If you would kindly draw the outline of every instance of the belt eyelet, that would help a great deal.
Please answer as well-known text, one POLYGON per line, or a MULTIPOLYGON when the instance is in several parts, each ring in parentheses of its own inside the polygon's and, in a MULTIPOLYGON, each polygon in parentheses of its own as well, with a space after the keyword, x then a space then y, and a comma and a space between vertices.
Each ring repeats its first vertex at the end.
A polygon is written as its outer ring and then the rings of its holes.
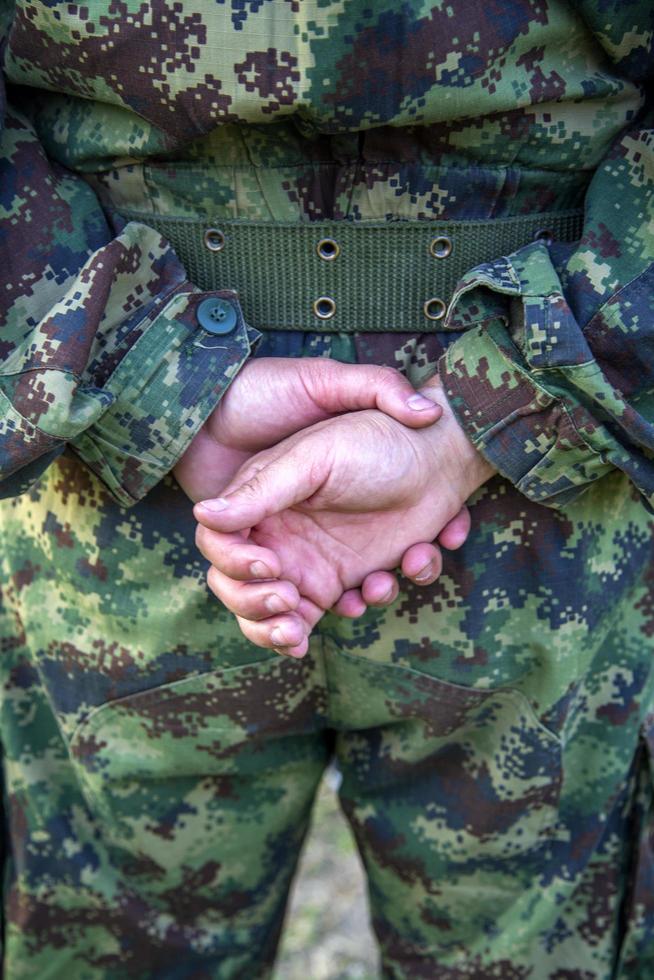
POLYGON ((442 235, 432 239, 429 246, 429 252, 434 258, 441 259, 446 258, 451 254, 453 246, 451 239, 447 236, 442 235))
POLYGON ((331 297, 325 296, 321 296, 314 301, 312 306, 315 316, 322 320, 327 320, 332 318, 336 311, 336 303, 331 297))
POLYGON ((431 321, 437 321, 442 319, 445 315, 447 308, 445 303, 441 298, 432 297, 425 302, 423 306, 424 315, 431 321))
POLYGON ((325 261, 333 261, 340 255, 340 246, 337 241, 332 238, 327 237, 320 240, 316 246, 316 251, 319 257, 325 261))
POLYGON ((213 252, 220 252, 225 246, 225 235, 220 229, 214 228, 208 228, 204 234, 204 244, 207 249, 213 252))

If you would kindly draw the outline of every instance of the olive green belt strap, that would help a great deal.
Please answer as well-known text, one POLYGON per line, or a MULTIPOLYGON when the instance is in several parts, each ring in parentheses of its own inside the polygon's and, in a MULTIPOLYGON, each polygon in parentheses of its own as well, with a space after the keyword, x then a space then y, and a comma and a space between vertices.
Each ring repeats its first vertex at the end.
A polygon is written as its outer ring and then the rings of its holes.
POLYGON ((583 211, 571 210, 493 220, 432 222, 424 221, 272 223, 222 220, 218 221, 177 218, 134 212, 121 212, 124 218, 148 224, 170 241, 185 266, 190 279, 203 290, 232 288, 237 292, 247 322, 259 330, 284 329, 343 331, 436 331, 458 279, 476 265, 512 252, 537 237, 565 241, 576 241, 581 235, 583 211))

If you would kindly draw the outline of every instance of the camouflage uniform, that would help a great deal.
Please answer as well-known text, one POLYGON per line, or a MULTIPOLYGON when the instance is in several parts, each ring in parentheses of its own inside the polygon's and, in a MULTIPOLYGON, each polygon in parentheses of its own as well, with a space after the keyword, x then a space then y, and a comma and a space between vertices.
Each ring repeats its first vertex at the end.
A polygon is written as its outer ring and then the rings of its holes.
POLYGON ((344 774, 342 800, 365 860, 385 976, 392 978, 599 980, 654 977, 653 712, 654 555, 652 542, 654 377, 654 142, 645 92, 652 81, 654 14, 650 0, 499 0, 487 4, 346 0, 113 0, 109 3, 20 0, 1 3, 6 89, 0 158, 1 358, 0 464, 3 490, 1 726, 6 813, 4 967, 9 978, 251 978, 268 976, 290 882, 321 771, 335 752, 344 774), (254 221, 494 219, 584 204, 584 237, 574 246, 536 241, 468 272, 453 299, 447 320, 426 331, 420 310, 396 332, 324 333, 308 315, 306 329, 268 332, 257 351, 399 365, 417 383, 437 366, 466 431, 501 472, 473 500, 471 537, 432 588, 406 587, 395 606, 350 623, 326 616, 303 663, 286 661, 244 642, 230 615, 206 592, 189 503, 168 473, 252 349, 258 334, 241 319, 228 338, 208 336, 196 322, 200 291, 153 224, 156 216, 254 221), (153 221, 120 221, 129 212, 151 213, 153 221))

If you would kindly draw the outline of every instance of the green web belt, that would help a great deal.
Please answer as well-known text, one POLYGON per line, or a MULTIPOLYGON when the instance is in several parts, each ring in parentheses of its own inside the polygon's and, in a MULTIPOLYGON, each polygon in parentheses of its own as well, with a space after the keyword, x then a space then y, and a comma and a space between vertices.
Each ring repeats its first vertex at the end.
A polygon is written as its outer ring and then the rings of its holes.
POLYGON ((569 210, 492 220, 433 222, 424 221, 268 223, 260 222, 174 218, 136 212, 121 212, 124 219, 141 221, 157 230, 173 245, 192 282, 203 290, 230 289, 237 291, 246 321, 259 330, 384 331, 434 331, 441 328, 444 312, 458 280, 473 267, 510 253, 538 237, 560 241, 576 241, 581 235, 583 211, 569 210))

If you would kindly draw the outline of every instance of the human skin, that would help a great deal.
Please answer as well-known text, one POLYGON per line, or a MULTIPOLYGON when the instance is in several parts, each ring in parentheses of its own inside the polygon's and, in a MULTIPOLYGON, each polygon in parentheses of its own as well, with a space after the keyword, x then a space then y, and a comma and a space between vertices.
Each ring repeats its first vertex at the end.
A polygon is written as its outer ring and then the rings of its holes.
MULTIPOLYGON (((376 409, 391 416, 404 426, 420 428, 432 425, 440 417, 441 408, 430 399, 417 394, 406 378, 392 368, 370 365, 351 365, 324 358, 260 358, 252 360, 239 372, 219 404, 195 438, 173 471, 177 481, 192 501, 219 494, 241 467, 257 452, 277 444, 285 438, 306 428, 344 413, 364 409, 376 409)), ((384 605, 393 600, 398 590, 396 577, 388 571, 372 570, 357 589, 351 589, 335 600, 337 613, 349 616, 359 616, 369 604, 384 605)), ((442 530, 441 541, 444 547, 458 547, 468 534, 469 519, 465 509, 442 530)), ((274 593, 277 611, 295 608, 299 599, 297 592, 281 583, 274 593)), ((425 552, 432 564, 428 574, 434 579, 440 570, 441 559, 438 547, 425 544, 425 552)), ((424 582, 424 562, 415 566, 419 580, 424 582)))
POLYGON ((211 590, 236 614, 242 633, 255 644, 299 657, 307 651, 309 633, 322 614, 379 569, 390 570, 401 564, 404 575, 426 582, 434 578, 417 578, 422 567, 430 564, 441 571, 431 542, 459 514, 469 495, 494 474, 494 470, 472 445, 454 415, 437 378, 421 391, 442 408, 438 425, 412 430, 377 410, 360 411, 319 423, 254 456, 239 471, 220 498, 200 502, 193 511, 199 522, 197 544, 212 566, 207 578, 211 590), (274 580, 274 594, 293 592, 295 611, 271 616, 266 603, 274 580), (258 581, 252 570, 259 563, 259 580, 267 569, 268 580, 258 581))

